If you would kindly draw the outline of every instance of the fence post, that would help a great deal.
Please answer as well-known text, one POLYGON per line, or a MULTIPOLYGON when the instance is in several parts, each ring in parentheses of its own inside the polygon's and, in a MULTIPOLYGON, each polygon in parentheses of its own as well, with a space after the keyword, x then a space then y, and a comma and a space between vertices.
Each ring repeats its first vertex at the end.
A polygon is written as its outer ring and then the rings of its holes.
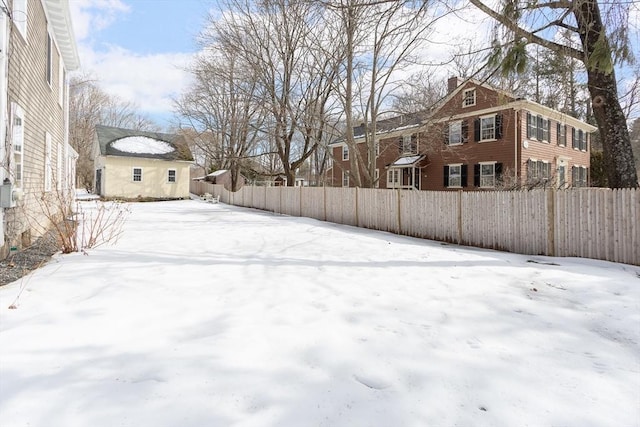
POLYGON ((302 199, 303 187, 304 186, 300 185, 299 200, 299 216, 302 217, 303 215, 303 208, 302 210, 303 204, 302 199))
POLYGON ((355 190, 355 214, 356 226, 360 228, 359 213, 358 192, 358 187, 356 185, 355 190))
POLYGON ((555 205, 556 193, 555 188, 551 188, 550 190, 546 190, 547 194, 547 256, 555 256, 555 205))
POLYGON ((462 191, 464 190, 458 190, 457 205, 457 227, 458 241, 458 245, 462 245, 462 235, 463 231, 462 222, 462 191))
POLYGON ((401 207, 401 191, 399 187, 397 190, 397 212, 398 230, 398 234, 402 234, 402 228, 401 207))
POLYGON ((326 185, 323 185, 323 199, 324 217, 323 221, 327 221, 327 189, 326 185))

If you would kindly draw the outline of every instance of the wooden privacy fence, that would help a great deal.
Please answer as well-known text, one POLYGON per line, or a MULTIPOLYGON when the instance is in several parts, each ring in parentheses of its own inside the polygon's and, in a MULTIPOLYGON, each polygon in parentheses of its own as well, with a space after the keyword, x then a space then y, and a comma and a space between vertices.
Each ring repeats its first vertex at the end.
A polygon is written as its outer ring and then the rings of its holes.
POLYGON ((320 187, 258 187, 246 186, 234 193, 225 190, 223 186, 194 182, 190 190, 196 194, 210 193, 219 196, 223 203, 260 209, 293 216, 300 216, 428 239, 527 254, 584 257, 640 265, 640 190, 628 189, 617 190, 593 188, 560 190, 449 192, 320 187))

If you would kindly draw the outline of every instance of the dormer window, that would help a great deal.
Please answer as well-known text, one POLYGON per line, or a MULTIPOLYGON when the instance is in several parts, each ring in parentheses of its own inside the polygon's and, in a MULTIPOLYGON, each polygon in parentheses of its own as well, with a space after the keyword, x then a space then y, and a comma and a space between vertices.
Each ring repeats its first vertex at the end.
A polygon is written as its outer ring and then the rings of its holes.
POLYGON ((475 88, 471 88, 473 89, 468 89, 463 91, 463 99, 462 106, 464 107, 475 106, 476 104, 476 92, 475 88))

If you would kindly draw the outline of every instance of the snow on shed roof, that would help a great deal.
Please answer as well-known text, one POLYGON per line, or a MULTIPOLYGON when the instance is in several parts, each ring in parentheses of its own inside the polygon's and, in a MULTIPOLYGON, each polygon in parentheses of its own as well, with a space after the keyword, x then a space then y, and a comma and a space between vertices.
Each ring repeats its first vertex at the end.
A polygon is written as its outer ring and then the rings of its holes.
POLYGON ((164 141, 151 138, 144 136, 132 136, 119 139, 111 143, 111 147, 123 152, 129 153, 148 154, 166 154, 175 151, 174 147, 164 141))
POLYGON ((192 161, 193 157, 183 137, 179 135, 142 131, 98 125, 95 126, 96 133, 101 155, 114 156, 148 158, 172 161, 192 161))

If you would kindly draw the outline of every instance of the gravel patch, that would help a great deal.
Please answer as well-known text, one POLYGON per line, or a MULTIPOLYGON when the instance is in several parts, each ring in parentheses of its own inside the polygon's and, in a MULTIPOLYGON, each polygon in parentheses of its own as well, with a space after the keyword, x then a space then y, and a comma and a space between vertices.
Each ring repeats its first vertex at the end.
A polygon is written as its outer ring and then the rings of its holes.
POLYGON ((32 245, 18 252, 12 254, 5 259, 0 261, 0 286, 10 283, 19 279, 48 262, 52 256, 60 250, 57 240, 54 233, 50 232, 37 239, 32 245))

